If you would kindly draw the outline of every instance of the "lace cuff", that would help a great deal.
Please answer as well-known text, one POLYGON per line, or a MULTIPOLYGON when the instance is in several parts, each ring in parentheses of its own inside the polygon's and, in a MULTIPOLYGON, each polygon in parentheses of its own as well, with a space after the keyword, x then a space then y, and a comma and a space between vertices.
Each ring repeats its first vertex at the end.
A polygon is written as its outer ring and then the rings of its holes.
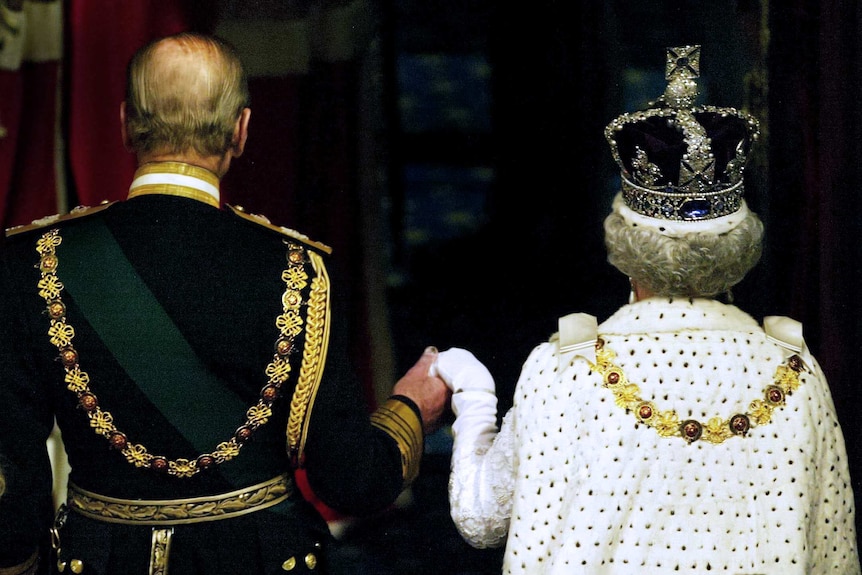
POLYGON ((490 446, 483 445, 473 449, 463 449, 457 456, 453 456, 449 487, 451 516, 460 534, 472 546, 478 548, 500 547, 505 544, 507 536, 512 509, 515 467, 514 415, 511 411, 505 416, 501 429, 490 446))

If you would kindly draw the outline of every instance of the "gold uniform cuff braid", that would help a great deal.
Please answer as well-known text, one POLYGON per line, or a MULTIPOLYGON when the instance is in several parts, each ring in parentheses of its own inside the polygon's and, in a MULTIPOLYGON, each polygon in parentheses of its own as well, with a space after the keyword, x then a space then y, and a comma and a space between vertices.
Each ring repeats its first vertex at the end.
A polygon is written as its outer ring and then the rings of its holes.
POLYGON ((402 465, 402 475, 404 479, 404 487, 410 485, 418 475, 424 444, 422 421, 413 408, 404 402, 394 398, 390 398, 375 410, 370 417, 372 425, 382 430, 395 440, 401 453, 402 465))
POLYGON ((35 567, 37 566, 39 554, 37 550, 24 562, 18 565, 7 567, 0 567, 0 575, 23 575, 33 573, 35 573, 35 567))

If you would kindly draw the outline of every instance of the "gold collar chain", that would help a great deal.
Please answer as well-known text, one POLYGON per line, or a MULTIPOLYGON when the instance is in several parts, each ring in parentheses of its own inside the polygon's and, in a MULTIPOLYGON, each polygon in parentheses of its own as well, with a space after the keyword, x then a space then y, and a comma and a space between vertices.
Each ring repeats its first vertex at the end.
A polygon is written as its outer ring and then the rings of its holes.
POLYGON ((699 440, 719 444, 732 437, 745 437, 752 427, 768 424, 771 420, 773 411, 785 405, 786 397, 800 386, 800 374, 806 369, 799 355, 794 355, 776 369, 773 382, 765 387, 762 399, 752 401, 747 412, 734 414, 729 418, 713 417, 705 423, 692 419, 681 420, 676 410, 660 411, 653 402, 643 400, 639 386, 629 381, 620 367, 612 362, 617 355, 606 346, 600 337, 596 344, 596 364, 591 364, 591 369, 603 377, 603 386, 611 390, 614 395, 616 405, 634 414, 638 422, 654 429, 661 437, 681 437, 689 444, 699 440))
POLYGON ((289 357, 294 348, 294 339, 304 330, 300 309, 304 304, 301 292, 308 284, 308 275, 304 267, 307 257, 305 249, 298 244, 286 242, 288 250, 287 257, 288 266, 282 273, 285 290, 282 297, 283 312, 276 319, 279 336, 276 342, 273 359, 266 367, 267 382, 260 392, 258 401, 247 410, 246 419, 229 440, 218 444, 212 452, 201 454, 193 459, 178 458, 172 459, 150 453, 145 446, 133 443, 114 423, 112 414, 101 409, 98 398, 89 386, 90 376, 79 367, 79 356, 72 343, 75 333, 73 327, 66 322, 66 307, 61 298, 63 286, 56 274, 59 262, 56 251, 62 240, 58 229, 51 229, 38 240, 36 249, 40 256, 41 277, 38 283, 39 294, 46 302, 50 325, 48 332, 51 343, 57 347, 66 373, 64 380, 68 390, 76 395, 79 405, 86 414, 95 433, 106 438, 111 448, 120 451, 129 463, 140 468, 148 468, 179 477, 190 477, 203 470, 235 458, 243 445, 257 429, 268 422, 272 414, 272 404, 281 395, 281 387, 288 379, 291 372, 289 357))

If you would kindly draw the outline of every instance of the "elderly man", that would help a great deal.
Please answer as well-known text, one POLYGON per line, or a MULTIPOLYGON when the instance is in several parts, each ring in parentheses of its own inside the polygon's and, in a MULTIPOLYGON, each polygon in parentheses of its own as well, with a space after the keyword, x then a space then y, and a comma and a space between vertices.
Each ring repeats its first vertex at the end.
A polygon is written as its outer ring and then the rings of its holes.
POLYGON ((8 232, 0 311, 5 328, 0 371, 0 401, 7 411, 0 423, 0 454, 7 489, 0 503, 0 574, 35 573, 40 559, 59 573, 239 573, 326 572, 321 553, 329 535, 325 521, 300 493, 295 481, 300 475, 323 502, 342 513, 360 515, 386 508, 418 473, 424 430, 434 425, 449 398, 444 382, 427 374, 437 354, 431 347, 393 388, 393 395, 369 417, 345 355, 343 315, 326 267, 329 248, 302 235, 221 204, 218 182, 245 146, 250 116, 242 67, 233 49, 215 38, 186 33, 156 41, 139 51, 129 65, 127 97, 120 110, 123 137, 139 164, 126 201, 80 210, 8 232), (51 471, 44 444, 55 418, 62 431, 71 468, 68 500, 51 524, 51 471), (50 532, 53 551, 38 553, 50 532))

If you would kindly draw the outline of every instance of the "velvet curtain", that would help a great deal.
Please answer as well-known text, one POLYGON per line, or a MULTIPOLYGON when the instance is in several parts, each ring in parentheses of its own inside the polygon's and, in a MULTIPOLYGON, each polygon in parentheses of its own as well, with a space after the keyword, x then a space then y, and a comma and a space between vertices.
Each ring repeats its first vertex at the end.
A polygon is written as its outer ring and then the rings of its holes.
POLYGON ((119 130, 119 106, 125 94, 125 68, 134 51, 153 38, 187 30, 192 26, 192 14, 186 0, 170 0, 159 2, 140 0, 117 2, 110 0, 65 0, 66 47, 63 91, 64 119, 68 166, 73 203, 80 205, 96 205, 100 202, 125 199, 135 167, 134 158, 123 146, 119 130))
MULTIPOLYGON (((815 0, 794 0, 770 4, 769 100, 770 128, 770 206, 768 212, 769 255, 772 259, 774 297, 778 306, 804 323, 806 340, 827 374, 846 439, 857 503, 862 500, 862 420, 857 416, 862 404, 862 389, 855 377, 862 344, 862 305, 859 294, 862 254, 862 218, 859 214, 862 183, 862 106, 859 102, 862 86, 862 6, 856 1, 819 2, 815 0)), ((857 526, 862 523, 857 510, 857 526)))
POLYGON ((349 345, 353 362, 364 384, 369 408, 388 395, 395 380, 388 322, 385 309, 382 255, 385 251, 376 235, 379 228, 381 183, 377 179, 380 126, 366 123, 378 114, 380 88, 366 79, 376 77, 380 58, 375 48, 377 14, 371 1, 311 1, 291 3, 261 2, 253 4, 225 2, 214 32, 235 44, 248 67, 252 115, 246 153, 234 162, 223 183, 225 201, 244 207, 249 212, 266 215, 273 223, 297 230, 334 248, 330 267, 342 286, 341 299, 351 338, 349 345))
POLYGON ((41 216, 57 213, 63 207, 62 196, 63 187, 59 141, 59 87, 62 52, 62 10, 60 1, 0 0, 0 211, 5 227, 27 223, 41 216))

